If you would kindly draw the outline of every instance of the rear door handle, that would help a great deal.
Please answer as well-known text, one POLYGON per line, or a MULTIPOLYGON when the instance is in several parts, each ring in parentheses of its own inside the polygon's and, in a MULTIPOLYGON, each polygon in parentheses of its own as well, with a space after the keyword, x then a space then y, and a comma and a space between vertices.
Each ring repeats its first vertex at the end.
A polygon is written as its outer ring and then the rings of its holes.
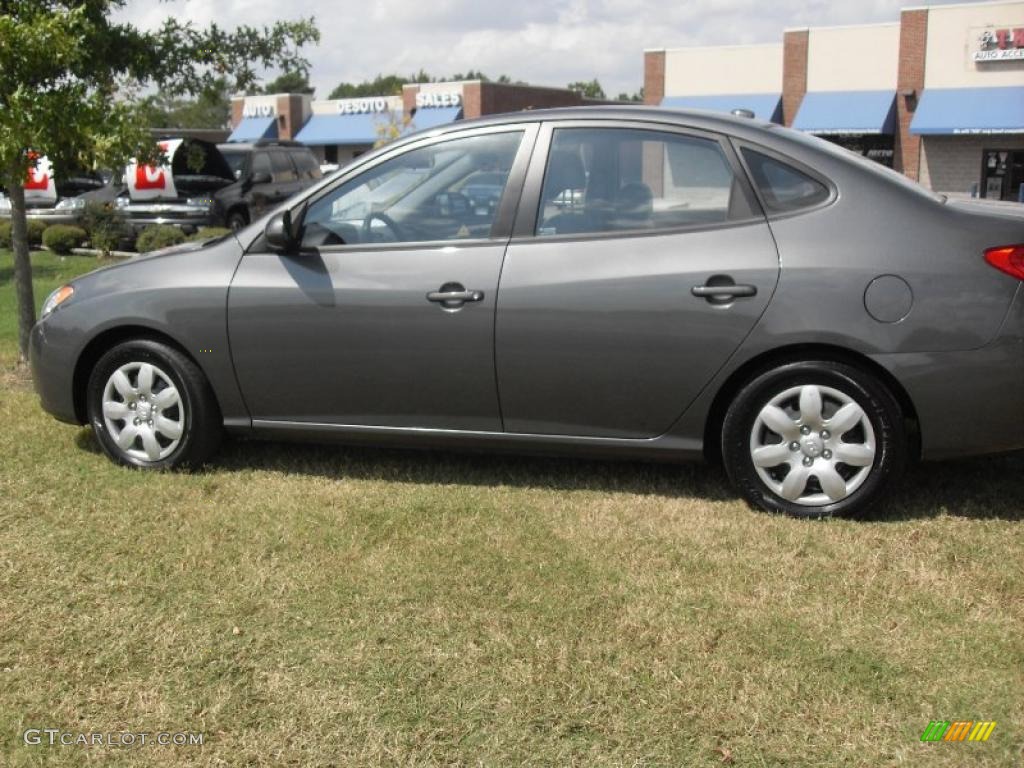
POLYGON ((719 298, 748 297, 756 295, 757 291, 756 286, 750 285, 727 285, 700 285, 691 287, 691 292, 694 296, 706 298, 719 298))

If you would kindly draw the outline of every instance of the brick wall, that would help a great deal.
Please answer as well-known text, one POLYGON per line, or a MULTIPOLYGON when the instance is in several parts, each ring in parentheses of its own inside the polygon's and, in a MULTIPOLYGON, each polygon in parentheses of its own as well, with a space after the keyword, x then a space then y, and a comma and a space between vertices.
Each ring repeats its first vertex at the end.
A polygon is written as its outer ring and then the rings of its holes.
POLYGON ((404 114, 407 116, 411 115, 416 108, 416 97, 419 92, 419 85, 404 85, 402 90, 404 114))
POLYGON ((577 93, 566 89, 491 83, 480 83, 480 115, 487 115, 518 111, 526 109, 537 109, 607 103, 585 99, 577 93))
POLYGON ((784 31, 783 67, 783 113, 784 125, 791 127, 807 89, 807 69, 808 63, 809 29, 784 31))
POLYGON ((482 116, 483 94, 482 82, 471 82, 464 84, 462 92, 463 118, 470 119, 482 116))
POLYGON ((983 150, 1024 150, 1024 135, 994 135, 990 136, 926 136, 921 139, 920 182, 937 192, 958 196, 968 195, 973 184, 981 184, 983 150))
POLYGON ((644 104, 656 106, 660 105, 665 93, 665 71, 666 51, 645 51, 644 56, 644 104))
POLYGON ((904 10, 901 15, 900 50, 896 97, 898 128, 894 141, 894 168, 913 179, 920 179, 921 138, 910 133, 910 126, 918 100, 924 90, 928 21, 928 9, 904 10))
POLYGON ((231 100, 231 128, 234 129, 241 122, 244 105, 244 97, 238 97, 231 100))

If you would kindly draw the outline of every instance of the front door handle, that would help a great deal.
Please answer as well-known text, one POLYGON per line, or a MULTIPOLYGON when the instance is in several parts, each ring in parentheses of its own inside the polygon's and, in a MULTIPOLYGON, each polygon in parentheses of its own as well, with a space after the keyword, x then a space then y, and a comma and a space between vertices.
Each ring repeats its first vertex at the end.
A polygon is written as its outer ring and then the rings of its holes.
POLYGON ((465 289, 460 283, 446 283, 437 291, 431 292, 426 295, 428 301, 441 304, 442 308, 448 310, 460 309, 466 302, 478 302, 484 299, 483 291, 465 289))

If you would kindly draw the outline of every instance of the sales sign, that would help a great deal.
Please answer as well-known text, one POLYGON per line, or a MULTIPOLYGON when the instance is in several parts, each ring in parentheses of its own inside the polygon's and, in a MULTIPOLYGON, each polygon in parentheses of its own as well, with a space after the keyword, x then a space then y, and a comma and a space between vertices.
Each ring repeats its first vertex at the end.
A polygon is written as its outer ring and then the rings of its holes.
POLYGON ((160 142, 159 146, 162 157, 162 162, 156 166, 140 164, 134 159, 129 163, 126 169, 126 178, 130 197, 135 200, 171 199, 178 197, 172 174, 171 163, 174 155, 183 142, 182 138, 160 142))

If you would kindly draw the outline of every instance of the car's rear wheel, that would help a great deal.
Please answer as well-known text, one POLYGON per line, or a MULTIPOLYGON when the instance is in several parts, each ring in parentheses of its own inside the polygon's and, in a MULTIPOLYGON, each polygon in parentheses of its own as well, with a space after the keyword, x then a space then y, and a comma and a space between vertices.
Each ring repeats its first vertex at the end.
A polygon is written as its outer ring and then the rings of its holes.
POLYGON ((722 434, 722 452, 726 471, 737 490, 755 507, 802 517, 856 515, 877 504, 902 472, 907 458, 907 441, 899 405, 885 386, 873 376, 853 366, 829 361, 807 361, 784 365, 754 377, 737 394, 726 414, 722 434))
POLYGON ((121 464, 150 469, 165 469, 200 466, 212 456, 220 442, 222 430, 220 414, 212 389, 202 372, 194 362, 177 350, 159 341, 144 339, 121 343, 104 354, 95 365, 87 385, 87 408, 90 423, 103 450, 112 459, 121 464))

